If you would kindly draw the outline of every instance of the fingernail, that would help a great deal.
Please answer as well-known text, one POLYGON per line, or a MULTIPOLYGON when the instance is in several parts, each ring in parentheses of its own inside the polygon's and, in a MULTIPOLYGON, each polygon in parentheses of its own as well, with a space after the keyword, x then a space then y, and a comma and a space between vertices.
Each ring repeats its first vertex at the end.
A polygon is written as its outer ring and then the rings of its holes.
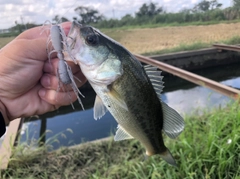
POLYGON ((50 85, 50 80, 49 76, 45 75, 44 77, 43 75, 42 81, 42 85, 45 87, 49 87, 50 85))
POLYGON ((44 89, 40 89, 39 92, 39 96, 44 97, 46 93, 46 90, 44 89))

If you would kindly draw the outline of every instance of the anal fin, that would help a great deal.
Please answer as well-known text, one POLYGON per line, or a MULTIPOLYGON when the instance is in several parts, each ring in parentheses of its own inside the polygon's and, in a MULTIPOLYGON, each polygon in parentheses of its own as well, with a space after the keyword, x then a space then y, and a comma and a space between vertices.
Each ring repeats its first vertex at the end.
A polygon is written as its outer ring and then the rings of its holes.
POLYGON ((184 121, 183 119, 178 112, 173 109, 166 104, 167 103, 161 102, 163 111, 163 119, 164 117, 163 124, 163 130, 166 134, 169 137, 173 139, 175 138, 183 131, 184 127, 184 121))
POLYGON ((119 124, 117 128, 116 135, 115 134, 114 139, 115 141, 119 141, 123 140, 132 139, 133 137, 129 134, 128 134, 119 124))

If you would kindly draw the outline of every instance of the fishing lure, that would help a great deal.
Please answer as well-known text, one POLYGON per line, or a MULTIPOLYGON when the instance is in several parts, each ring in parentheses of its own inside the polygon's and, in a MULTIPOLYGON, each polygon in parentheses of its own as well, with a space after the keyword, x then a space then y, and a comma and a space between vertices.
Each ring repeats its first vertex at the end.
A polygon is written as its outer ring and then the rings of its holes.
MULTIPOLYGON (((64 92, 67 89, 68 92, 68 86, 70 85, 76 95, 78 99, 79 104, 81 105, 82 109, 84 109, 82 102, 79 96, 80 94, 83 98, 84 96, 79 90, 74 80, 75 79, 81 82, 78 78, 74 77, 74 76, 70 67, 65 60, 63 51, 66 50, 69 55, 69 56, 76 65, 76 59, 71 56, 70 49, 66 42, 66 36, 63 30, 60 25, 53 25, 51 24, 50 30, 50 34, 47 42, 47 46, 48 58, 50 62, 52 52, 53 53, 56 52, 59 59, 58 67, 57 72, 57 76, 59 80, 59 86, 56 94, 58 93, 61 88, 64 92), (51 43, 54 50, 49 51, 49 47, 50 43, 51 43)), ((72 103, 71 103, 72 106, 74 110, 74 107, 72 103)))

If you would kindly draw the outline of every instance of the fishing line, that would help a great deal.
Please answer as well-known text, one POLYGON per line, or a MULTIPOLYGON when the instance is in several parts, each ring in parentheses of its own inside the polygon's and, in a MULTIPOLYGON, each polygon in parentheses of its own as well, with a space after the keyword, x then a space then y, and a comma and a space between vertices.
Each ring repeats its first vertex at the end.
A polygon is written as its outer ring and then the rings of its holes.
MULTIPOLYGON (((68 8, 65 13, 61 14, 63 15, 70 11, 71 8, 72 10, 73 6, 75 6, 75 4, 76 4, 78 0, 75 0, 73 4, 73 5, 70 5, 72 6, 68 8)), ((62 23, 61 20, 61 18, 64 16, 60 17, 60 19, 56 22, 57 24, 62 23)))

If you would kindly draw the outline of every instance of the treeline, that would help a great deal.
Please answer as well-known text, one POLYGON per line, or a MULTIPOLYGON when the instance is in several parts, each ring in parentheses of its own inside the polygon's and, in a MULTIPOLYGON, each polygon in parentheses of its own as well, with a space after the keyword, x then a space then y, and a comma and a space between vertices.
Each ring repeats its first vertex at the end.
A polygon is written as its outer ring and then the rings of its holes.
POLYGON ((180 24, 182 23, 203 22, 218 21, 231 20, 235 20, 240 18, 240 9, 228 8, 223 10, 220 9, 202 13, 179 12, 177 13, 165 13, 156 15, 152 17, 133 17, 129 15, 125 16, 121 19, 120 20, 114 19, 104 20, 94 24, 96 27, 101 28, 111 28, 127 26, 132 26, 154 24, 167 24, 176 23, 180 24))
POLYGON ((235 20, 240 18, 240 0, 233 0, 233 6, 221 10, 222 4, 217 1, 218 0, 214 0, 208 1, 204 0, 199 3, 195 5, 192 9, 184 9, 179 12, 175 13, 169 13, 164 10, 164 7, 158 7, 156 3, 143 4, 140 8, 135 14, 135 16, 128 14, 120 19, 104 19, 95 23, 91 23, 100 28, 111 28, 127 26, 134 26, 150 24, 150 25, 159 24, 170 24, 175 23, 179 24, 184 23, 201 22, 220 21, 235 20))
MULTIPOLYGON (((77 15, 72 20, 77 20, 79 23, 84 24, 92 25, 98 28, 116 28, 126 26, 143 26, 154 25, 159 26, 159 24, 165 25, 166 24, 175 24, 199 22, 213 22, 222 21, 235 20, 240 19, 240 0, 232 0, 232 7, 222 9, 222 4, 217 1, 219 0, 203 0, 192 8, 188 9, 183 9, 176 13, 170 13, 165 10, 164 7, 152 2, 143 4, 134 15, 127 14, 120 19, 113 19, 115 18, 108 19, 97 10, 89 7, 80 6, 74 9, 77 15)), ((16 21, 16 26, 10 28, 11 32, 8 34, 0 34, 0 36, 8 36, 14 33, 19 33, 27 29, 38 25, 32 23, 22 24, 18 24, 16 21)), ((52 20, 53 23, 58 23, 68 21, 72 21, 69 19, 56 15, 52 20)))
MULTIPOLYGON (((120 19, 113 19, 115 18, 108 19, 98 12, 100 11, 88 7, 80 6, 74 9, 78 16, 73 18, 73 20, 76 20, 83 24, 89 24, 94 26, 98 28, 114 28, 126 26, 140 26, 144 25, 165 24, 170 24, 175 23, 179 24, 183 23, 204 22, 235 20, 240 18, 240 0, 232 0, 233 6, 228 8, 222 9, 222 4, 217 1, 219 0, 203 0, 190 9, 183 9, 179 12, 175 13, 170 13, 165 10, 163 6, 159 7, 157 3, 144 3, 134 15, 127 14, 120 19)), ((53 19, 54 22, 60 22, 69 21, 64 17, 60 18, 57 14, 53 19)))
POLYGON ((31 28, 38 26, 40 26, 34 23, 18 24, 19 23, 15 22, 16 25, 8 29, 0 29, 0 37, 7 37, 16 36, 18 35, 25 30, 31 28))

